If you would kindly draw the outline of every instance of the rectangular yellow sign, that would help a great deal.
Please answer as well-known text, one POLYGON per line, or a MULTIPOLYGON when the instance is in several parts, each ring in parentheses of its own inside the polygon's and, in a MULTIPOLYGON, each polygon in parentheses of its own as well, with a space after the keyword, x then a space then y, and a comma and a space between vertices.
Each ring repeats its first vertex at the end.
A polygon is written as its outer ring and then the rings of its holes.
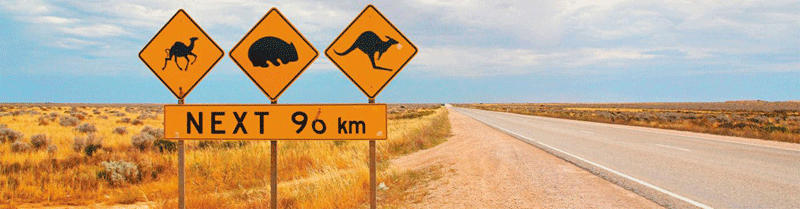
POLYGON ((311 105, 164 105, 164 126, 166 139, 205 140, 385 140, 387 136, 387 108, 385 104, 315 104, 311 105))

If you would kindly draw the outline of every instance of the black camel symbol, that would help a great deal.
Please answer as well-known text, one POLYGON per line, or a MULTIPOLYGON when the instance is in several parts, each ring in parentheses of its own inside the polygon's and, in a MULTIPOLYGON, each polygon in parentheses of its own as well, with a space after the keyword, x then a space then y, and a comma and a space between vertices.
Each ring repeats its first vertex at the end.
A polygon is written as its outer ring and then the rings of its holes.
POLYGON ((165 50, 168 55, 165 59, 165 63, 162 69, 163 70, 166 68, 168 61, 172 60, 174 61, 176 65, 180 70, 188 70, 189 60, 188 56, 194 56, 194 60, 190 63, 192 64, 196 61, 197 57, 192 51, 193 50, 195 41, 199 38, 193 36, 190 40, 190 45, 186 46, 184 43, 179 41, 175 42, 171 48, 165 50), (185 68, 181 68, 177 61, 177 57, 183 57, 186 59, 187 63, 185 68), (173 60, 173 56, 175 59, 173 60))
POLYGON ((384 36, 389 39, 385 42, 380 39, 378 35, 371 31, 365 31, 359 36, 349 49, 342 53, 334 51, 336 53, 341 56, 346 55, 352 51, 357 48, 364 53, 369 57, 371 62, 374 69, 390 71, 393 70, 377 66, 376 67, 375 60, 376 60, 374 56, 377 51, 379 53, 377 59, 380 59, 383 53, 387 51, 389 47, 398 43, 397 41, 388 36, 384 36))

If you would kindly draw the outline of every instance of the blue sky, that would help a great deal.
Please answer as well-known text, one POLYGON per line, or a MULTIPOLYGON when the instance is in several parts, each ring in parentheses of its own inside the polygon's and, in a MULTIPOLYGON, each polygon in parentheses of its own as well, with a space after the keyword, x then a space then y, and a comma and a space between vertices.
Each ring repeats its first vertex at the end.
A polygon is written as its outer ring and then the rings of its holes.
MULTIPOLYGON (((800 2, 794 1, 445 1, 418 0, 405 1, 372 2, 378 9, 419 48, 418 54, 378 96, 376 101, 385 103, 454 102, 651 102, 752 100, 756 99, 772 101, 800 100, 800 2)), ((271 7, 277 7, 319 51, 323 51, 367 4, 353 1, 329 1, 253 2, 245 0, 208 1, 65 1, 9 0, 0 2, 0 102, 172 103, 176 101, 173 96, 137 57, 140 50, 179 8, 183 8, 226 52, 226 56, 187 97, 187 103, 269 103, 268 99, 227 56, 227 52, 271 7)), ((280 98, 280 103, 359 103, 367 98, 322 54, 280 98)))

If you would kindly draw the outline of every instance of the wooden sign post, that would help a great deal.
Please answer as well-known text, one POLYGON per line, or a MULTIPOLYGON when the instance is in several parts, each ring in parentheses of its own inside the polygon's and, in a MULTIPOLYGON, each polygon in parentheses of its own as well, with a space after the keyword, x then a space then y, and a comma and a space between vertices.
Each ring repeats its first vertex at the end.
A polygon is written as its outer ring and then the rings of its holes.
MULTIPOLYGON (((224 51, 210 38, 184 10, 180 9, 161 29, 139 53, 139 57, 148 67, 176 97, 179 105, 183 105, 186 96, 216 64, 224 55, 224 51)), ((178 138, 178 170, 179 180, 178 184, 179 195, 178 204, 181 209, 185 209, 185 149, 184 140, 178 138)))
MULTIPOLYGON (((318 56, 318 52, 305 38, 284 16, 277 8, 271 8, 230 51, 229 56, 242 70, 262 91, 271 101, 271 104, 277 104, 278 98, 291 84, 318 56)), ((271 209, 277 209, 277 140, 271 140, 271 209)))
MULTIPOLYGON (((331 44, 325 51, 326 56, 367 96, 370 104, 375 103, 375 98, 384 88, 402 69, 414 56, 417 52, 417 48, 390 22, 372 5, 368 5, 331 44)), ((375 209, 377 205, 376 168, 376 144, 374 140, 370 140, 369 144, 370 172, 370 208, 375 209)))

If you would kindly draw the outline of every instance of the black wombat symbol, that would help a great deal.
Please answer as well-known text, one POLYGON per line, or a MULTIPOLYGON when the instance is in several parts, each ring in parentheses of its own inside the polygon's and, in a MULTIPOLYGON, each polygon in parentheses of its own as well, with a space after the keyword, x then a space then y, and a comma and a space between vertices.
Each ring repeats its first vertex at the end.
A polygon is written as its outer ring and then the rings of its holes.
POLYGON ((180 41, 175 42, 171 48, 165 50, 168 56, 165 59, 165 63, 163 68, 162 66, 162 71, 166 68, 168 61, 173 60, 178 68, 181 70, 188 70, 189 60, 188 56, 194 56, 194 60, 190 63, 192 64, 196 61, 197 57, 192 51, 193 50, 195 41, 199 38, 193 36, 190 40, 190 45, 186 46, 183 42, 178 42, 180 41), (177 57, 184 57, 187 62, 185 68, 181 68, 177 61, 177 57))
POLYGON ((366 31, 361 34, 351 46, 351 47, 344 52, 340 53, 335 51, 340 56, 346 55, 352 51, 357 48, 364 53, 369 57, 371 62, 374 69, 390 71, 393 70, 377 66, 376 67, 375 60, 376 60, 374 56, 377 51, 378 53, 378 59, 393 45, 398 44, 398 42, 390 37, 384 36, 389 39, 385 42, 380 39, 378 35, 371 31, 366 31))
POLYGON ((249 59, 254 67, 260 67, 264 68, 269 67, 268 61, 272 63, 274 66, 278 66, 299 60, 297 54, 294 44, 290 44, 278 38, 270 36, 266 36, 258 40, 250 46, 248 53, 249 59), (279 58, 281 62, 278 61, 279 58))

